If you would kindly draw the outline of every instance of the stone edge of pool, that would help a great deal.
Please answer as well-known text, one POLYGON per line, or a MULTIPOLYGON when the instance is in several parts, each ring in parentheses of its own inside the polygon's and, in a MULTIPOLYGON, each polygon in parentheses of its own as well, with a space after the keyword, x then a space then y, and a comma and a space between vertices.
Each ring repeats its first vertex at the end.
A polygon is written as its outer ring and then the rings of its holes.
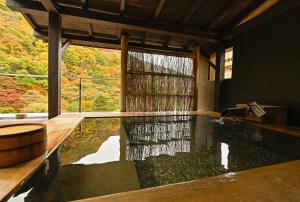
POLYGON ((229 173, 217 176, 209 177, 191 181, 137 190, 97 197, 80 200, 75 201, 78 202, 110 202, 155 201, 171 202, 210 201, 220 201, 224 202, 241 201, 300 201, 300 160, 277 164, 270 166, 263 167, 246 170, 233 173, 229 173))
MULTIPOLYGON (((39 167, 42 166, 47 158, 76 127, 84 118, 103 118, 116 117, 139 116, 156 116, 179 115, 202 115, 206 116, 219 117, 219 113, 213 112, 196 112, 193 111, 189 112, 105 112, 99 113, 93 112, 89 113, 67 114, 61 115, 45 122, 47 124, 48 144, 47 154, 39 157, 31 161, 12 167, 0 169, 0 201, 5 201, 14 193, 23 182, 30 178, 39 167)), ((201 185, 197 192, 202 190, 201 187, 205 187, 207 183, 212 183, 215 185, 217 190, 224 194, 230 189, 233 191, 238 191, 234 188, 226 187, 224 183, 213 183, 215 181, 222 179, 226 180, 225 175, 224 175, 196 180, 188 182, 151 188, 143 190, 139 190, 122 193, 89 199, 85 200, 98 201, 127 201, 131 200, 148 201, 152 200, 150 197, 157 192, 160 196, 159 200, 166 201, 184 201, 195 200, 196 195, 191 194, 190 196, 185 192, 181 192, 186 199, 181 197, 176 193, 170 193, 166 191, 174 186, 179 190, 186 186, 191 189, 194 183, 201 185), (136 193, 146 193, 145 197, 136 193), (134 195, 140 196, 142 198, 135 198, 134 195), (220 190, 224 189, 224 193, 220 190), (170 194, 174 194, 173 198, 170 194)), ((244 171, 236 172, 236 176, 242 175, 234 180, 252 179, 258 172, 257 176, 261 176, 256 181, 258 184, 262 182, 267 183, 269 189, 265 190, 270 192, 273 182, 269 180, 273 177, 275 180, 278 174, 286 174, 284 183, 292 182, 296 178, 298 182, 296 188, 300 189, 300 160, 296 161, 259 168, 252 169, 244 171), (299 169, 295 176, 289 174, 293 169, 294 167, 299 169), (270 175, 261 175, 265 172, 270 172, 270 175), (285 171, 285 168, 289 168, 289 171, 285 171)), ((257 126, 300 137, 300 128, 285 126, 281 126, 266 124, 250 123, 257 126)), ((285 186, 287 190, 281 190, 282 193, 286 191, 286 194, 294 194, 300 202, 300 192, 291 192, 288 190, 288 186, 285 186)), ((242 184, 241 186, 250 191, 253 185, 242 184)), ((198 195, 197 201, 201 201, 202 195, 198 195)), ((209 197, 211 195, 206 193, 205 197, 209 197)), ((220 200, 217 198, 211 198, 213 200, 220 200)), ((295 186, 293 182, 290 186, 295 186)), ((275 183, 273 188, 276 188, 275 183)), ((209 200, 210 198, 206 198, 204 199, 209 200)), ((284 180, 280 178, 279 180, 284 180)), ((219 198, 223 200, 224 198, 219 198)))

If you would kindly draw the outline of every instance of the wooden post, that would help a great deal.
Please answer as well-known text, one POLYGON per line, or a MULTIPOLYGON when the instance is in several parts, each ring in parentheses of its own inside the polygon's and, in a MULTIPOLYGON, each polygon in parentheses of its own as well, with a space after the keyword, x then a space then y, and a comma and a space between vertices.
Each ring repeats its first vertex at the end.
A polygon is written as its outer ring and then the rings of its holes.
POLYGON ((122 35, 121 38, 121 110, 119 111, 124 112, 126 111, 126 104, 127 86, 127 66, 128 48, 128 36, 124 35, 122 35))
POLYGON ((120 138, 120 161, 126 161, 126 154, 127 142, 126 144, 127 138, 127 134, 125 128, 125 124, 123 119, 120 119, 120 126, 119 130, 120 138))
POLYGON ((217 49, 216 54, 216 60, 215 85, 215 92, 214 107, 214 111, 219 112, 220 110, 220 88, 221 82, 224 78, 225 62, 225 48, 224 48, 221 46, 220 45, 217 49))
POLYGON ((80 76, 79 87, 79 111, 81 114, 82 110, 82 79, 80 76))
POLYGON ((49 12, 49 28, 48 37, 49 41, 48 46, 48 117, 49 119, 61 114, 61 79, 60 75, 61 71, 61 16, 54 12, 49 12))
POLYGON ((197 108, 198 102, 198 88, 199 82, 198 84, 199 77, 200 61, 200 46, 196 46, 194 49, 194 85, 195 83, 194 88, 194 101, 193 110, 196 111, 198 110, 198 106, 197 108))

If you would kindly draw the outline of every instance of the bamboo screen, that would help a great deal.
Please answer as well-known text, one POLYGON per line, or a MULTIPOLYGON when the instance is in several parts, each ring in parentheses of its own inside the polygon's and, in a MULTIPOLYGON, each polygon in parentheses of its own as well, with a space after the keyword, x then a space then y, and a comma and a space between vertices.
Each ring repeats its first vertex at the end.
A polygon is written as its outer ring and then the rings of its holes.
POLYGON ((193 96, 194 88, 194 76, 193 59, 186 57, 171 56, 148 53, 129 51, 127 61, 127 72, 126 105, 126 111, 133 111, 137 112, 148 111, 189 111, 193 109, 194 95, 193 96))
POLYGON ((126 148, 126 160, 144 160, 148 157, 152 157, 162 155, 174 156, 178 153, 185 152, 190 152, 191 148, 191 142, 193 130, 193 118, 190 116, 160 116, 156 117, 134 117, 126 118, 124 122, 124 126, 126 134, 128 140, 126 148))

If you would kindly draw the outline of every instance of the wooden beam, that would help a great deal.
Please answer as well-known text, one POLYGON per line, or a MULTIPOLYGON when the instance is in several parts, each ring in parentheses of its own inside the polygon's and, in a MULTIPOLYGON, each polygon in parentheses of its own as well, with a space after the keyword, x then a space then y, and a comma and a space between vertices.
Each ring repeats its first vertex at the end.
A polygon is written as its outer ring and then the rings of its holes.
POLYGON ((246 16, 245 17, 245 18, 241 20, 242 21, 237 24, 240 25, 260 15, 269 9, 280 1, 281 0, 267 0, 259 6, 254 10, 246 16))
POLYGON ((116 36, 119 41, 121 38, 122 33, 122 29, 120 27, 117 31, 117 35, 116 36))
MULTIPOLYGON (((105 23, 108 25, 117 26, 117 27, 137 31, 154 33, 158 34, 171 36, 184 38, 195 39, 199 41, 204 41, 208 42, 215 43, 219 40, 219 35, 215 33, 189 27, 174 24, 154 22, 152 19, 143 19, 131 17, 121 16, 90 10, 84 10, 75 8, 60 6, 60 14, 63 16, 74 19, 74 21, 83 20, 87 22, 98 23, 100 22, 105 23)), ((16 11, 27 13, 32 13, 36 12, 41 13, 45 10, 39 6, 39 2, 30 2, 18 0, 7 0, 15 3, 12 5, 10 5, 10 8, 16 11)))
POLYGON ((148 43, 147 42, 147 40, 150 34, 147 32, 146 32, 142 42, 144 44, 148 43))
POLYGON ((71 43, 71 41, 72 40, 68 39, 62 44, 61 50, 61 54, 68 48, 71 43))
POLYGON ((196 46, 195 48, 194 46, 194 97, 193 110, 196 111, 198 110, 198 91, 199 79, 200 63, 200 46, 196 46))
POLYGON ((54 12, 49 12, 49 30, 48 37, 49 41, 48 52, 48 115, 49 119, 55 117, 61 113, 61 16, 54 12))
POLYGON ((260 5, 266 1, 267 0, 256 0, 254 3, 249 6, 246 10, 241 13, 236 17, 227 25, 225 29, 228 30, 232 29, 234 27, 239 23, 247 16, 260 6, 260 5))
POLYGON ((172 35, 165 44, 166 47, 169 47, 173 39, 172 35))
POLYGON ((177 26, 173 24, 164 24, 147 20, 123 17, 105 13, 101 13, 93 11, 85 11, 87 12, 81 11, 76 12, 79 9, 69 8, 67 9, 62 9, 61 13, 63 16, 74 17, 74 21, 75 20, 80 18, 88 21, 97 23, 98 22, 106 22, 111 25, 115 25, 125 29, 130 29, 138 31, 155 33, 165 35, 181 37, 186 38, 191 38, 199 40, 202 40, 213 43, 217 41, 218 35, 214 33, 203 31, 197 29, 177 26))
POLYGON ((218 13, 208 25, 206 28, 207 30, 211 30, 212 29, 221 22, 222 22, 222 21, 232 10, 233 6, 240 2, 240 0, 232 0, 232 1, 226 4, 225 8, 221 10, 222 11, 218 13))
POLYGON ((159 3, 158 3, 156 8, 154 14, 153 18, 155 19, 158 18, 165 4, 166 0, 159 0, 159 3))
POLYGON ((203 60, 209 64, 209 66, 210 66, 214 69, 216 69, 216 64, 212 63, 209 58, 206 57, 202 55, 199 56, 203 59, 203 60))
POLYGON ((124 15, 125 12, 126 0, 120 0, 120 15, 124 15))
POLYGON ((140 47, 131 47, 131 43, 129 43, 129 46, 130 50, 144 52, 146 53, 159 54, 173 56, 189 57, 193 57, 193 52, 188 50, 184 51, 183 50, 175 51, 178 48, 169 48, 168 50, 162 49, 163 48, 158 49, 158 46, 150 45, 147 44, 147 45, 146 49, 144 46, 139 48, 140 47), (152 46, 153 48, 150 47, 152 46))
MULTIPOLYGON (((62 34, 63 39, 69 39, 71 40, 73 45, 94 46, 102 48, 107 48, 120 49, 120 45, 121 41, 116 38, 114 39, 102 38, 78 35, 68 34, 62 34)), ((170 47, 156 45, 144 44, 132 42, 128 42, 128 46, 131 48, 141 49, 145 50, 156 51, 160 51, 161 53, 165 52, 166 53, 190 54, 193 52, 187 49, 174 48, 170 47)), ((35 36, 44 40, 48 40, 47 36, 47 32, 36 32, 35 36)))
POLYGON ((57 4, 52 0, 40 0, 40 1, 45 8, 48 12, 54 12, 58 13, 57 4))
POLYGON ((221 83, 224 78, 225 62, 225 48, 222 46, 217 47, 216 56, 215 81, 215 93, 214 106, 214 110, 215 112, 219 112, 220 110, 220 91, 221 83))
POLYGON ((227 40, 251 28, 278 16, 279 16, 288 11, 300 6, 300 1, 298 0, 289 0, 287 1, 281 1, 262 14, 256 17, 251 20, 244 23, 239 26, 238 26, 227 32, 223 35, 223 40, 227 40))
MULTIPOLYGON (((157 19, 159 16, 165 4, 166 0, 159 0, 159 2, 155 10, 154 14, 153 19, 157 19)), ((147 42, 147 38, 149 37, 149 33, 147 31, 144 37, 143 42, 145 45, 147 42)))
POLYGON ((29 23, 32 28, 36 30, 41 29, 39 27, 31 17, 27 14, 24 13, 22 14, 25 20, 29 23))
POLYGON ((186 24, 197 11, 198 11, 202 4, 205 0, 195 0, 189 11, 188 10, 187 14, 184 19, 182 23, 182 24, 186 24))
POLYGON ((149 52, 156 52, 161 54, 165 54, 174 55, 171 53, 175 53, 175 57, 177 55, 186 55, 188 57, 187 55, 192 55, 192 51, 185 49, 184 49, 169 47, 155 45, 145 44, 141 44, 130 42, 129 41, 128 45, 130 49, 136 49, 145 50, 149 50, 149 52))
POLYGON ((11 10, 16 11, 27 14, 34 13, 38 13, 42 14, 47 11, 43 5, 39 2, 35 1, 30 2, 30 1, 11 0, 10 0, 6 0, 6 4, 11 10))
POLYGON ((196 46, 195 47, 195 42, 196 41, 192 40, 188 43, 187 48, 189 50, 193 50, 196 46))
POLYGON ((126 104, 127 86, 127 66, 128 48, 128 36, 124 35, 122 35, 121 38, 121 102, 120 111, 122 112, 126 112, 126 104))
POLYGON ((194 76, 188 75, 183 75, 171 73, 163 73, 151 72, 135 71, 127 71, 127 74, 145 75, 150 75, 165 76, 174 77, 189 78, 195 78, 194 76))
POLYGON ((92 23, 89 23, 88 30, 88 32, 89 36, 93 36, 93 28, 92 23))

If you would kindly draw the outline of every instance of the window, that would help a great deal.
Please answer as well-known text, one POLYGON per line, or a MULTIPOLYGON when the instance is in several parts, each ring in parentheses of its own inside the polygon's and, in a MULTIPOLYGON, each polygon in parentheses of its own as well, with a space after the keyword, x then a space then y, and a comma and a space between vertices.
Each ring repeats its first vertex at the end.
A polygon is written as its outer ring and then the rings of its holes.
MULTIPOLYGON (((231 47, 225 50, 225 61, 224 78, 222 79, 230 79, 232 78, 232 74, 233 58, 233 47, 231 47)), ((210 65, 209 64, 208 80, 211 81, 215 81, 215 75, 216 73, 214 68, 210 65)), ((216 64, 216 53, 212 53, 210 56, 210 62, 214 64, 216 64)))
POLYGON ((225 50, 225 66, 224 75, 224 79, 231 79, 232 77, 232 72, 233 56, 233 47, 231 47, 225 50))
MULTIPOLYGON (((215 81, 215 69, 210 65, 209 65, 208 80, 211 81, 215 81)), ((214 53, 210 55, 210 59, 211 63, 216 64, 216 53, 214 53)))

